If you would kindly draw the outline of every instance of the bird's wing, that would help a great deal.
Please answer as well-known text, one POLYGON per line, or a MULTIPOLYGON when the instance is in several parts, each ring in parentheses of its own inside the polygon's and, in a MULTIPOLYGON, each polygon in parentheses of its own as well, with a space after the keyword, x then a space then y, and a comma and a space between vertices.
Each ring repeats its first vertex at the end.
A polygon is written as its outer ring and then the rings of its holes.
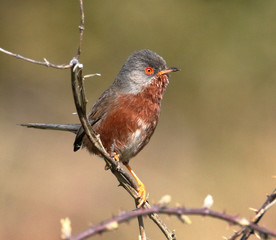
MULTIPOLYGON (((106 115, 112 108, 116 106, 117 102, 117 96, 115 92, 111 87, 105 91, 92 107, 88 115, 88 119, 91 126, 105 118, 106 115)), ((79 150, 82 145, 82 141, 85 134, 84 130, 81 126, 78 131, 73 146, 74 144, 74 151, 75 151, 79 150)))

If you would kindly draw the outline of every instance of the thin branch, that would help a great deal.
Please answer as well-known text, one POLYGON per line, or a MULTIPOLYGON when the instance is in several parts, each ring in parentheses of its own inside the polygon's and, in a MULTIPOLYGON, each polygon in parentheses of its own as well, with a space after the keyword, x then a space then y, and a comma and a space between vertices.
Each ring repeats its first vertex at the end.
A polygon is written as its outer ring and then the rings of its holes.
MULTIPOLYGON (((143 216, 138 216, 137 218, 138 222, 139 234, 139 240, 145 240, 147 239, 146 234, 144 223, 143 216)), ((136 198, 135 203, 136 208, 137 208, 139 204, 139 200, 137 199, 136 198)))
POLYGON ((84 20, 85 16, 84 13, 83 0, 80 0, 80 13, 81 21, 79 27, 80 34, 79 45, 77 52, 77 54, 75 58, 78 59, 79 59, 81 53, 82 47, 83 38, 84 28, 85 30, 84 25, 84 20))
MULTIPOLYGON (((256 210, 256 215, 251 219, 251 223, 256 224, 258 224, 261 219, 270 207, 271 208, 275 203, 276 205, 276 189, 274 189, 274 191, 269 195, 268 195, 266 200, 260 208, 259 210, 256 210)), ((233 240, 241 236, 240 240, 247 240, 250 236, 250 235, 254 234, 254 229, 246 227, 243 227, 243 228, 236 232, 229 240, 233 240)))
POLYGON ((58 69, 67 69, 73 66, 71 65, 73 64, 68 64, 58 65, 50 63, 45 57, 44 60, 45 61, 39 61, 29 58, 23 56, 18 54, 13 53, 2 48, 0 48, 0 51, 6 54, 22 60, 36 64, 42 65, 48 67, 50 67, 58 69))
MULTIPOLYGON (((147 239, 145 229, 143 218, 143 216, 139 216, 137 217, 138 219, 138 224, 140 237, 139 240, 145 240, 147 239)), ((137 208, 137 206, 139 203, 138 204, 137 200, 135 204, 137 208)))
MULTIPOLYGON (((58 69, 68 69, 72 67, 72 62, 69 64, 62 64, 60 65, 54 64, 50 62, 45 58, 41 61, 36 60, 17 54, 13 53, 2 48, 0 48, 0 52, 2 52, 6 54, 25 61, 32 63, 41 65, 58 69)), ((84 24, 84 15, 83 0, 80 0, 80 10, 81 22, 79 26, 80 34, 79 46, 78 47, 77 54, 74 58, 79 59, 81 52, 81 48, 83 40, 84 24)))
POLYGON ((265 202, 262 206, 256 213, 256 214, 252 220, 251 221, 255 223, 258 223, 264 215, 267 210, 273 206, 276 202, 276 189, 274 189, 274 190, 271 194, 267 196, 267 198, 265 202))
POLYGON ((267 229, 263 227, 261 227, 254 223, 250 222, 246 219, 235 216, 233 216, 206 208, 194 208, 174 207, 170 208, 168 207, 164 207, 157 205, 155 205, 149 208, 142 208, 129 212, 124 212, 119 215, 114 217, 99 224, 91 227, 85 231, 75 236, 70 238, 69 240, 78 240, 85 239, 92 236, 111 230, 109 226, 117 226, 121 223, 126 222, 138 216, 147 215, 154 213, 157 213, 169 215, 174 215, 180 218, 184 215, 191 215, 206 216, 222 220, 234 225, 245 226, 253 230, 265 235, 270 236, 276 238, 276 232, 267 229))

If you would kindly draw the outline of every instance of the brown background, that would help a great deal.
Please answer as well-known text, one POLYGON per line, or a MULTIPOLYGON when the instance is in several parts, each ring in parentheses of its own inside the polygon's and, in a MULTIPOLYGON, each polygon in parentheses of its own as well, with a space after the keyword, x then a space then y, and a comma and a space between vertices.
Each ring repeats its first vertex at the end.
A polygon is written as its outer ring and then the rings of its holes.
MULTIPOLYGON (((248 207, 258 208, 275 186, 276 154, 276 73, 275 69, 276 57, 276 4, 275 0, 257 1, 192 1, 185 0, 163 1, 133 1, 124 0, 120 1, 85 1, 86 27, 81 60, 86 74, 100 72, 102 76, 85 81, 90 106, 111 82, 125 60, 134 50, 146 48, 154 50, 166 59, 169 66, 179 67, 183 71, 173 74, 163 102, 159 125, 149 145, 130 163, 147 186, 151 202, 157 202, 165 193, 173 197, 172 206, 179 203, 189 207, 200 207, 207 193, 214 196, 214 209, 249 218, 253 216, 248 207)), ((0 110, 1 131, 0 150, 0 239, 58 239, 60 229, 59 218, 70 217, 75 234, 123 210, 133 209, 134 203, 123 189, 117 187, 117 182, 111 173, 104 171, 104 161, 83 151, 72 153, 73 134, 67 133, 26 129, 15 124, 27 122, 77 123, 71 92, 69 71, 56 70, 24 62, 0 53, 0 110)), ((79 8, 78 1, 11 1, 2 1, 0 12, 0 47, 39 60, 46 58, 55 64, 68 63, 76 51, 78 40, 79 8)), ((164 217, 170 227, 176 230, 179 239, 221 239, 232 234, 234 228, 223 222, 209 218, 193 217, 191 226, 181 224, 175 217, 164 217)), ((113 232, 98 236, 93 239, 138 239, 137 221, 133 220, 113 232)), ((276 210, 272 208, 260 224, 276 230, 276 210)), ((163 239, 162 235, 147 218, 146 229, 150 239, 163 239)))

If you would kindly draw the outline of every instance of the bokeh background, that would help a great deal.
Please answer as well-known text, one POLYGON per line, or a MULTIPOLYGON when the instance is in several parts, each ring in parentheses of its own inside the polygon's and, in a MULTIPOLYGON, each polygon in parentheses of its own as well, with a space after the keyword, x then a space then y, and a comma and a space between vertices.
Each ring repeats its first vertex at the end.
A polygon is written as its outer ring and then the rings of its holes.
MULTIPOLYGON (((258 208, 275 186, 276 164, 276 70, 276 0, 258 1, 208 1, 204 0, 102 1, 85 1, 85 31, 81 61, 84 65, 85 74, 100 72, 102 76, 85 81, 90 106, 110 84, 127 57, 135 50, 146 48, 154 50, 166 59, 168 66, 180 67, 182 71, 173 74, 164 98, 159 125, 149 145, 130 163, 146 185, 152 203, 157 202, 165 193, 172 196, 171 206, 179 204, 189 207, 200 207, 208 193, 214 197, 214 209, 249 218, 254 214, 248 207, 258 208)), ((0 110, 1 131, 0 146, 0 239, 58 239, 60 234, 60 218, 70 217, 75 234, 124 210, 134 209, 134 202, 123 189, 117 187, 117 182, 112 174, 104 169, 104 161, 83 151, 72 153, 73 134, 60 132, 27 129, 16 125, 25 122, 77 123, 71 92, 69 70, 58 70, 31 64, 0 53, 0 110)), ((44 57, 56 64, 68 63, 75 54, 78 44, 79 6, 77 0, 63 1, 10 0, 1 2, 0 15, 0 47, 41 61, 44 57)), ((200 217, 191 217, 193 225, 183 225, 177 218, 163 216, 169 227, 176 230, 178 239, 220 239, 224 236, 231 236, 236 228, 217 220, 200 217)), ((122 224, 118 230, 98 236, 93 239, 138 239, 137 220, 122 224)), ((146 218, 145 223, 149 239, 164 239, 162 234, 150 220, 146 218)), ((276 230, 276 209, 271 209, 260 223, 266 227, 276 230)))

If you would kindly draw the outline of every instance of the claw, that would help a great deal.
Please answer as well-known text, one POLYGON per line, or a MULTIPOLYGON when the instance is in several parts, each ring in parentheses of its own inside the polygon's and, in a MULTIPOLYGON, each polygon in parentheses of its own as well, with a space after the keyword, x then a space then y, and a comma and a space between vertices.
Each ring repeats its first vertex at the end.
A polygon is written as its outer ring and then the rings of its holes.
POLYGON ((120 156, 116 154, 114 157, 115 161, 119 162, 120 161, 119 157, 120 156))
POLYGON ((117 154, 114 152, 109 155, 113 158, 114 158, 115 161, 119 162, 120 161, 119 156, 119 154, 117 154))

